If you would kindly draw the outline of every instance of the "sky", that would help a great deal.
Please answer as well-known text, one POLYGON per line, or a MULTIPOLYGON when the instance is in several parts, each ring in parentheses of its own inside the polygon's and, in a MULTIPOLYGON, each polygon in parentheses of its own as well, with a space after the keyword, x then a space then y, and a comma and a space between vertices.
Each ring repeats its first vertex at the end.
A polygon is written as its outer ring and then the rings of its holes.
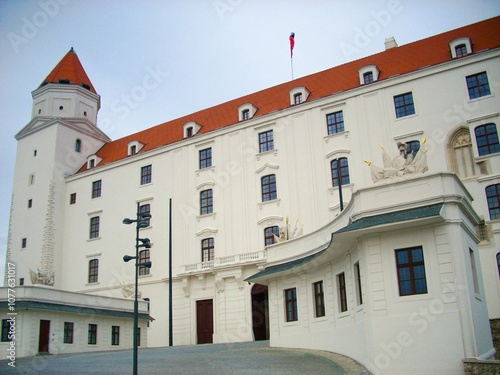
POLYGON ((220 103, 291 80, 317 72, 383 51, 385 38, 393 36, 398 44, 402 45, 466 25, 500 15, 500 0, 193 0, 35 0, 0 0, 0 159, 0 236, 0 285, 2 285, 16 149, 15 135, 31 120, 32 99, 31 94, 69 50, 73 47, 101 99, 97 125, 113 140, 220 103), (290 32, 295 32, 295 49, 291 60, 289 39, 290 32))

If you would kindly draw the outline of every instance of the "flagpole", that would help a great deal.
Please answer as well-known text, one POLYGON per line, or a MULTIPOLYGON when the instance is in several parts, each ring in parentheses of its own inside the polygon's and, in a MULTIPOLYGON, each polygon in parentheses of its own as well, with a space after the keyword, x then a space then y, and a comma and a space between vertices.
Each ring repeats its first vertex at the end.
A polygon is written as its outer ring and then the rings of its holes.
POLYGON ((293 81, 293 51, 295 43, 294 36, 295 38, 295 33, 293 32, 292 31, 289 37, 290 47, 291 69, 291 73, 292 79, 293 81))

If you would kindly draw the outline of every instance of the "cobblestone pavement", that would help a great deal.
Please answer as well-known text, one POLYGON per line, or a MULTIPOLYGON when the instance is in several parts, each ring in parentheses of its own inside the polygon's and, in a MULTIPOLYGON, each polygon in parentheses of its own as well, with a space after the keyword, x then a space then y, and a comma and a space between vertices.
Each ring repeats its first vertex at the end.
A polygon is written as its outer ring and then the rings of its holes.
MULTIPOLYGON (((352 359, 336 354, 327 352, 292 349, 270 348, 268 341, 227 344, 216 344, 139 349, 138 356, 138 374, 143 375, 170 374, 203 375, 213 374, 222 375, 251 375, 264 374, 268 375, 293 374, 307 375, 368 374, 367 370, 352 359)), ((26 374, 69 375, 112 374, 123 375, 132 374, 133 355, 131 349, 122 351, 39 356, 17 359, 15 368, 8 366, 8 360, 0 360, 0 374, 11 375, 26 374)))

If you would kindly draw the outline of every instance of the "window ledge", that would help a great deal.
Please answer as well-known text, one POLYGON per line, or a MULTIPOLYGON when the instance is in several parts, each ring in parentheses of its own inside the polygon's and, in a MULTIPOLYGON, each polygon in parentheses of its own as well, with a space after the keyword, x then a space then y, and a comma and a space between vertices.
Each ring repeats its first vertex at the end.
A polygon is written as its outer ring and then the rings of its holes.
POLYGON ((201 219, 206 218, 212 217, 215 221, 216 213, 217 212, 214 212, 210 213, 201 215, 197 215, 197 217, 196 217, 198 221, 198 223, 201 219))
POLYGON ((331 140, 329 139, 338 138, 342 136, 346 139, 350 138, 349 137, 349 131, 342 131, 344 132, 340 132, 332 134, 327 134, 324 138, 325 143, 327 143, 331 140))
POLYGON ((100 235, 99 237, 87 239, 87 243, 88 242, 96 241, 101 239, 100 235))
POLYGON ((280 206, 281 199, 280 198, 276 198, 278 199, 266 201, 258 203, 260 210, 265 205, 269 205, 274 203, 280 206))
POLYGON ((470 103, 478 101, 485 99, 487 99, 495 96, 494 93, 489 93, 491 94, 486 95, 471 99, 469 97, 468 102, 469 103, 470 103))
POLYGON ((86 283, 85 286, 93 286, 100 285, 100 282, 95 282, 91 283, 86 283))
POLYGON ((413 114, 400 117, 395 117, 394 121, 401 121, 406 119, 413 118, 418 116, 418 113, 415 113, 413 114))
POLYGON ((208 171, 215 172, 215 167, 213 164, 212 166, 204 168, 199 169, 195 171, 196 175, 198 176, 200 173, 208 171))
POLYGON ((140 275, 138 275, 138 278, 141 279, 150 278, 152 277, 152 273, 148 273, 150 274, 140 275))
POLYGON ((260 160, 260 158, 265 156, 268 155, 274 154, 274 156, 277 156, 278 150, 279 149, 274 149, 272 150, 271 150, 263 152, 256 154, 256 159, 259 160, 260 160))

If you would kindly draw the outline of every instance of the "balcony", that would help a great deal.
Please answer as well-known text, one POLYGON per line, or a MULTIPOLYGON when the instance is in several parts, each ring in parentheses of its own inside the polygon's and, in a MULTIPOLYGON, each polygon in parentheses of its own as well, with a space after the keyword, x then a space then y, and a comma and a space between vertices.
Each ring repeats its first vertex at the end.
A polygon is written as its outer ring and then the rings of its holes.
POLYGON ((185 265, 181 269, 181 274, 192 274, 208 272, 221 269, 226 268, 233 266, 239 266, 244 265, 253 264, 266 261, 266 253, 265 249, 260 251, 233 255, 215 258, 214 260, 185 265))

